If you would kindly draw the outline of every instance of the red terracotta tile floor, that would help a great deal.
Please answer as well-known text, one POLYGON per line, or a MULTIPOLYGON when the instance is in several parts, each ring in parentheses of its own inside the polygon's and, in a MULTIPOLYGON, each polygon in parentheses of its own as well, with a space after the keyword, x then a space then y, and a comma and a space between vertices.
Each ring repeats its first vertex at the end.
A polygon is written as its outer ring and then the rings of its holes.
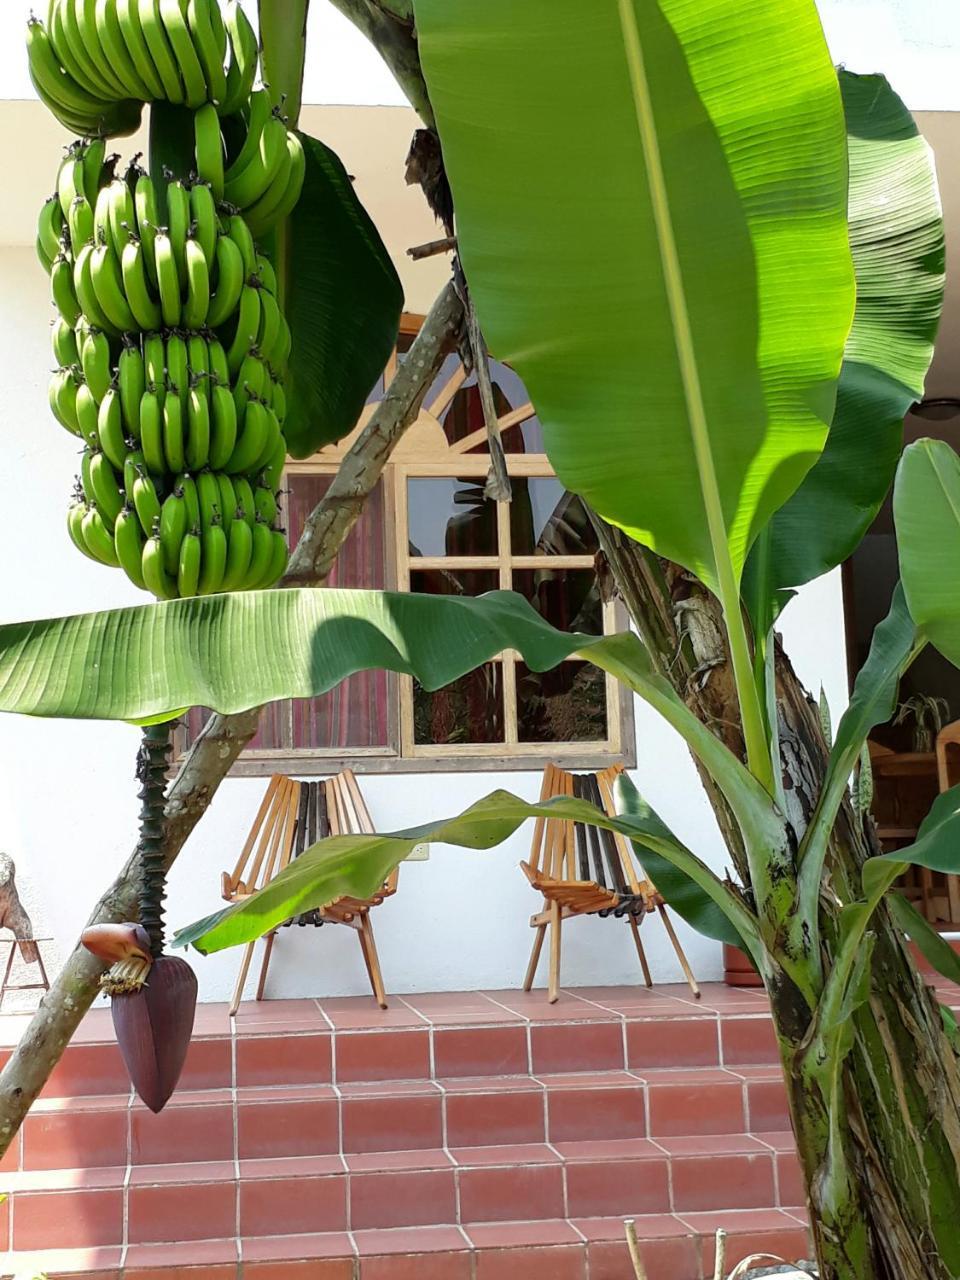
MULTIPOLYGON (((731 1235, 730 1257, 756 1250, 804 1252, 806 1240, 798 1175, 764 994, 708 985, 698 1003, 685 987, 569 989, 550 1007, 541 992, 438 993, 394 998, 385 1013, 365 997, 244 1004, 233 1021, 222 1006, 202 1006, 182 1085, 164 1113, 155 1117, 129 1094, 107 1010, 89 1015, 0 1169, 0 1278, 21 1272, 104 1280, 516 1280, 632 1280, 621 1218, 636 1217, 650 1280, 702 1280, 712 1266, 713 1231, 722 1224, 731 1235)), ((0 1049, 17 1041, 25 1019, 0 1016, 0 1049)))

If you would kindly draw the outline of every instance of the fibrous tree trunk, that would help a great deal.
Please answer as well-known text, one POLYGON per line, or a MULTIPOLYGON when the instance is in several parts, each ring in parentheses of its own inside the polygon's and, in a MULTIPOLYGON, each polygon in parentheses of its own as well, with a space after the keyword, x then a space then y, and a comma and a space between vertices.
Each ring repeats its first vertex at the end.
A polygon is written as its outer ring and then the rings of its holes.
MULTIPOLYGON (((852 1046, 840 1069, 839 1129, 832 1134, 817 1064, 810 1062, 807 1037, 812 1018, 789 988, 769 991, 823 1280, 948 1280, 960 1276, 960 1073, 933 991, 925 985, 887 911, 882 906, 875 917, 869 1000, 854 1015, 852 1046), (842 1144, 847 1177, 831 1177, 830 1141, 842 1144)), ((737 694, 723 666, 710 666, 706 679, 684 623, 691 610, 713 613, 719 625, 719 606, 700 585, 610 527, 597 522, 603 553, 622 597, 655 662, 696 714, 736 750, 737 694)), ((782 770, 789 820, 798 843, 812 814, 828 759, 818 711, 779 645, 775 659, 782 770)), ((829 971, 838 903, 859 898, 860 870, 865 859, 880 852, 873 826, 846 805, 834 829, 821 898, 825 971, 829 971)), ((709 778, 703 781, 748 897, 751 891, 741 840, 722 798, 709 778)))
MULTIPOLYGON (((458 342, 463 321, 463 305, 452 283, 442 291, 377 409, 345 457, 325 497, 311 513, 279 587, 321 586, 399 439, 417 415, 450 347, 458 342)), ((62 968, 0 1075, 0 1157, 6 1150, 96 996, 105 965, 78 943, 62 968)), ((257 730, 260 707, 234 714, 211 716, 172 782, 167 797, 163 845, 164 867, 168 871, 238 756, 257 730)), ((94 908, 89 924, 136 920, 140 879, 139 850, 135 850, 119 875, 94 908)))

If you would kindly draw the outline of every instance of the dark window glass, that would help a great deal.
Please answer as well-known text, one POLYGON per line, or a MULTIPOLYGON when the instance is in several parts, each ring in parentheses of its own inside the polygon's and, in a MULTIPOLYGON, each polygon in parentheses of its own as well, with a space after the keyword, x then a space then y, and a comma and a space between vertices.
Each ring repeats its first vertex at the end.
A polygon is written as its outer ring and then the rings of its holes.
POLYGON ((454 595, 477 596, 499 588, 499 574, 497 570, 468 570, 456 568, 410 571, 410 588, 412 592, 442 595, 454 595))
POLYGON ((605 680, 603 672, 590 663, 578 661, 561 662, 554 670, 541 673, 533 672, 522 661, 516 664, 518 722, 518 737, 521 742, 598 742, 606 740, 608 733, 607 725, 605 680))
POLYGON ((475 671, 434 692, 427 692, 418 682, 414 681, 414 739, 417 744, 455 745, 503 742, 504 736, 502 672, 500 663, 488 663, 475 671))
POLYGON ((452 478, 417 477, 408 480, 408 535, 411 556, 496 556, 498 552, 497 518, 496 503, 484 498, 484 477, 452 478))
POLYGON ((602 608, 596 576, 593 570, 538 569, 514 569, 512 575, 514 589, 528 599, 542 616, 553 626, 563 631, 575 631, 599 635, 603 630, 602 608))
POLYGON ((513 477, 511 481, 512 499, 510 506, 511 548, 513 555, 594 555, 597 549, 596 536, 580 499, 564 490, 559 481, 552 477, 513 477))

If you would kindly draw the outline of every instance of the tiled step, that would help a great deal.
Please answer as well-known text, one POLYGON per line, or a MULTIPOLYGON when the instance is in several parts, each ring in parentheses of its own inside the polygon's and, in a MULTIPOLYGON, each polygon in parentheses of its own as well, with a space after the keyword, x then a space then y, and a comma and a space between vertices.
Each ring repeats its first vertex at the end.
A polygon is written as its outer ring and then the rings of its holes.
MULTIPOLYGON (((519 1280, 631 1280, 634 1274, 627 1255, 621 1218, 577 1217, 461 1226, 446 1225, 394 1229, 198 1241, 175 1245, 131 1245, 127 1248, 56 1250, 16 1255, 16 1266, 28 1275, 42 1271, 52 1280, 70 1276, 90 1280, 294 1280, 519 1280)), ((705 1280, 713 1274, 714 1234, 719 1226, 727 1232, 726 1258, 729 1266, 757 1251, 796 1259, 809 1249, 802 1210, 765 1210, 639 1215, 635 1220, 648 1280, 705 1280)))
POLYGON ((438 1148, 410 1151, 152 1165, 24 1172, 7 1176, 8 1201, 3 1205, 11 1247, 16 1250, 173 1242, 237 1234, 247 1238, 465 1223, 479 1224, 524 1219, 586 1218, 787 1207, 798 1200, 799 1182, 788 1135, 779 1133, 756 1136, 688 1137, 438 1148))
POLYGON ((776 1131, 789 1125, 780 1068, 768 1066, 577 1073, 535 1076, 469 1077, 449 1080, 180 1091, 157 1117, 128 1095, 38 1100, 0 1167, 2 1172, 154 1165, 175 1162, 245 1160, 548 1142, 553 1143, 776 1131))
MULTIPOLYGON (((225 1005, 200 1005, 180 1090, 377 1082, 572 1072, 775 1064, 778 1057, 764 994, 715 986, 706 987, 702 1001, 693 1001, 687 988, 624 988, 566 991, 556 1005, 549 1005, 541 993, 446 993, 396 998, 384 1013, 368 999, 269 1001, 242 1006, 236 1020, 228 1019, 225 1005)), ((109 1011, 97 1009, 87 1017, 43 1092, 49 1098, 127 1093, 128 1082, 115 1042, 109 1011)), ((22 1029, 22 1018, 0 1018, 0 1034, 11 1044, 22 1029)))

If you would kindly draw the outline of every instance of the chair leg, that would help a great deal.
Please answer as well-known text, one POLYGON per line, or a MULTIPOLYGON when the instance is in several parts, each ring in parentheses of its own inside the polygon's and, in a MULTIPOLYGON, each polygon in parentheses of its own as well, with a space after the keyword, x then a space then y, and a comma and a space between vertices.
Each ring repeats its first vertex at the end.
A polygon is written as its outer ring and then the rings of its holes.
POLYGON ((548 1002, 553 1003, 557 1002, 559 995, 561 951, 561 923, 562 919, 560 903, 553 901, 550 906, 550 925, 551 929, 550 938, 551 945, 550 956, 550 967, 548 993, 548 1002))
POLYGON ((385 1010, 388 1006, 373 932, 368 911, 362 911, 358 933, 364 959, 375 997, 380 1008, 385 1010))
POLYGON ((271 932, 267 937, 264 950, 256 996, 256 1001, 262 1001, 264 997, 265 985, 273 948, 276 936, 276 932, 271 932))
POLYGON ((700 999, 701 992, 679 941, 677 937, 664 905, 659 903, 658 908, 665 928, 674 948, 687 981, 695 998, 700 999))
POLYGON ((639 925, 635 916, 629 914, 628 921, 636 947, 643 974, 645 986, 648 988, 652 987, 652 979, 639 930, 639 925))
POLYGON ((240 970, 229 1009, 229 1016, 234 1016, 239 1008, 253 953, 256 943, 251 941, 244 949, 240 970))
POLYGON ((547 924, 539 924, 536 928, 534 941, 530 959, 523 984, 523 992, 529 992, 533 986, 542 951, 545 936, 547 928, 547 924))

